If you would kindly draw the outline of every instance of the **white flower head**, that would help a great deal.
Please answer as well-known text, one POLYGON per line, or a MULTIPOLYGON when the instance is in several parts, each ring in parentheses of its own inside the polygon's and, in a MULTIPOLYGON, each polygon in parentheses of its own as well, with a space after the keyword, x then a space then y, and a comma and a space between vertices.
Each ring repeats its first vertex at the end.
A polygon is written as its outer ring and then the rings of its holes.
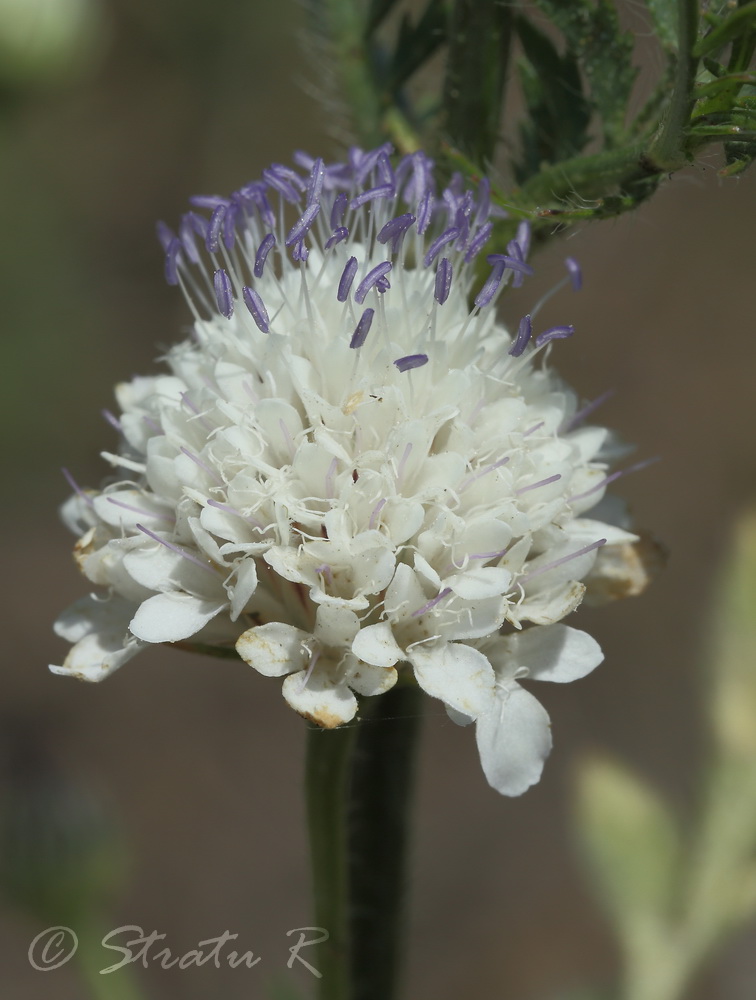
MULTIPOLYGON (((329 729, 347 723, 358 712, 358 696, 377 696, 405 677, 444 702, 456 722, 476 721, 482 765, 489 782, 504 794, 519 794, 538 779, 550 745, 548 715, 518 680, 573 681, 601 661, 599 646, 586 634, 557 623, 577 607, 591 581, 599 550, 624 552, 636 536, 604 520, 595 508, 611 479, 609 432, 581 423, 588 411, 545 364, 548 344, 573 332, 567 325, 536 333, 527 315, 513 337, 495 320, 495 300, 507 284, 519 285, 528 273, 529 226, 521 224, 506 253, 488 254, 489 274, 481 284, 474 275, 497 216, 485 179, 472 191, 457 176, 439 192, 430 159, 418 152, 393 163, 385 146, 331 166, 298 154, 297 169, 274 165, 231 197, 197 197, 175 234, 161 225, 168 281, 181 287, 194 314, 193 336, 167 353, 168 374, 136 379, 117 388, 119 448, 104 456, 116 473, 99 491, 76 490, 63 512, 78 535, 76 561, 98 592, 72 606, 55 627, 74 646, 58 672, 98 681, 152 642, 235 650, 261 674, 282 677, 284 698, 301 715, 329 729)), ((567 261, 574 284, 580 282, 577 266, 567 261)))

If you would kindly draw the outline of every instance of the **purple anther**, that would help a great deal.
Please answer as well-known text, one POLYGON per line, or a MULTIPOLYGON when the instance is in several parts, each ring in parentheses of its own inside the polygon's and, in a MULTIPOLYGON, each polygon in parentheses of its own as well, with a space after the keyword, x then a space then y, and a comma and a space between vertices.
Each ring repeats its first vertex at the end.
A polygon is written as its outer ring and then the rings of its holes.
POLYGON ((337 300, 344 303, 347 299, 358 267, 357 257, 351 256, 347 262, 343 270, 339 283, 337 293, 337 300))
POLYGON ((189 198, 189 203, 195 207, 212 211, 218 207, 227 205, 227 198, 217 195, 196 195, 189 198))
POLYGON ((527 259, 529 253, 531 241, 531 228, 530 224, 526 219, 519 223, 516 233, 515 239, 522 251, 523 259, 527 259))
POLYGON ((368 335, 372 322, 374 314, 374 309, 366 307, 355 329, 350 341, 349 348, 356 349, 362 347, 368 335))
POLYGON ((221 228, 223 243, 227 250, 233 249, 236 236, 235 229, 239 208, 237 203, 232 201, 228 206, 224 215, 221 228))
POLYGON ((264 304, 259 294, 252 288, 248 286, 244 286, 242 292, 244 301, 254 321, 260 330, 265 333, 269 333, 269 317, 264 304))
POLYGON ((475 222, 479 224, 487 222, 489 216, 491 204, 490 197, 490 191, 491 189, 490 182, 487 177, 482 177, 478 185, 478 195, 477 208, 475 214, 475 222))
POLYGON ((566 338, 570 336, 574 333, 574 327, 569 324, 564 326, 555 326, 540 334, 535 340, 535 346, 540 347, 553 340, 566 338))
POLYGON ((324 245, 324 249, 327 250, 348 238, 349 234, 348 228, 344 227, 337 227, 324 245))
POLYGON ((385 261, 372 268, 358 286, 355 295, 355 301, 359 304, 363 303, 368 293, 392 268, 392 263, 389 261, 385 261))
MULTIPOLYGON (((282 176, 271 167, 263 171, 262 175, 267 184, 275 190, 287 201, 294 203, 300 201, 300 194, 294 186, 286 177, 282 176)), ((297 174, 297 179, 301 181, 297 174)))
POLYGON ((179 284, 178 271, 178 267, 181 257, 181 243, 177 238, 172 240, 168 247, 166 252, 164 272, 167 283, 174 286, 179 284))
POLYGON ((568 432, 598 409, 603 403, 614 395, 615 389, 609 389, 588 403, 575 413, 573 417, 560 429, 560 432, 568 432))
POLYGON ((293 162, 303 169, 309 172, 315 162, 315 158, 310 154, 303 150, 295 150, 292 156, 293 162))
POLYGON ((333 230, 337 229, 341 224, 344 218, 348 203, 348 197, 344 191, 339 192, 334 200, 330 215, 330 225, 333 230))
POLYGON ((530 315, 526 315, 521 320, 518 327, 517 337, 508 352, 509 356, 517 357, 521 356, 525 349, 530 339, 532 332, 532 323, 530 315))
POLYGON ((355 179, 358 184, 362 184, 381 157, 391 155, 394 150, 392 145, 388 142, 366 153, 356 149, 349 150, 353 159, 355 174, 355 179))
POLYGON ((415 354, 396 359, 393 363, 401 373, 424 366, 429 360, 427 354, 415 354))
POLYGON ((387 498, 381 498, 376 505, 371 513, 368 526, 369 530, 374 530, 376 523, 381 511, 387 502, 387 498))
POLYGON ((438 595, 429 601, 423 606, 413 612, 410 617, 418 617, 426 613, 434 607, 444 598, 452 592, 448 587, 441 590, 438 595))
POLYGON ((453 274, 453 268, 449 259, 444 257, 439 261, 436 272, 434 294, 435 299, 441 306, 445 303, 449 295, 453 274))
POLYGON ((61 470, 70 488, 85 502, 92 508, 94 505, 93 498, 80 487, 68 469, 62 468, 61 470))
POLYGON ((383 184, 391 186, 392 190, 396 191, 396 179, 395 174, 388 156, 384 151, 378 158, 376 163, 378 179, 383 184))
POLYGON ((253 273, 256 278, 261 278, 263 274, 266 261, 269 254, 272 249, 276 244, 276 240, 273 233, 268 233, 262 240, 256 253, 254 262, 253 273))
POLYGON ((212 254, 219 252, 220 240, 221 232, 226 212, 226 204, 216 206, 213 211, 205 238, 205 242, 207 251, 212 254))
POLYGON ((102 408, 101 413, 104 418, 114 429, 120 433, 123 430, 120 422, 110 410, 102 408))
POLYGON ((417 207, 417 230, 420 235, 424 235, 428 228, 431 222, 435 205, 435 198, 430 190, 424 194, 417 207))
POLYGON ((487 221, 477 232, 468 245, 465 253, 464 260, 467 263, 471 262, 480 251, 490 237, 493 230, 493 223, 487 221))
POLYGON ((139 523, 134 526, 153 540, 164 546, 178 555, 188 560, 206 571, 216 575, 217 573, 213 566, 203 561, 194 555, 186 551, 177 545, 162 538, 139 523))
POLYGON ((434 240, 431 244, 423 259, 423 264, 426 268, 431 265, 442 248, 459 237, 461 231, 456 227, 450 227, 434 240))
MULTIPOLYGON (((519 243, 515 240, 511 240, 507 246, 507 254, 516 260, 520 262, 521 266, 525 264, 525 257, 519 243)), ((521 287, 524 281, 524 273, 520 270, 515 270, 513 282, 513 287, 521 287)))
MULTIPOLYGON (((199 264, 201 260, 199 252, 196 243, 197 229, 193 221, 194 213, 186 213, 182 218, 179 227, 179 238, 188 258, 195 264, 199 264)), ((203 239, 206 231, 206 228, 201 234, 203 239)))
POLYGON ((306 192, 306 203, 309 205, 319 202, 322 192, 325 175, 325 168, 323 158, 319 158, 314 161, 311 169, 309 181, 306 192))
POLYGON ((561 474, 556 474, 539 481, 515 490, 515 495, 519 495, 558 481, 562 478, 561 474))
POLYGON ((164 222, 159 220, 156 224, 156 235, 164 251, 167 251, 170 244, 176 237, 172 229, 164 222))
POLYGON ((354 210, 371 201, 392 196, 394 192, 393 184, 382 184, 369 189, 358 195, 350 201, 350 208, 354 210))
POLYGON ((391 286, 390 282, 387 277, 383 276, 378 279, 375 284, 375 288, 378 293, 382 294, 389 290, 391 286))
POLYGON ((522 583, 536 576, 546 572, 601 547, 606 544, 607 538, 602 538, 574 552, 553 561, 540 566, 529 572, 527 572, 519 578, 519 582, 522 583))
POLYGON ((291 229, 285 240, 285 245, 289 247, 296 243, 301 242, 313 223, 320 211, 320 203, 313 203, 307 207, 300 218, 291 229))
POLYGON ((392 253, 397 253, 405 234, 416 220, 415 216, 410 213, 405 213, 388 221, 382 228, 377 235, 378 242, 385 244, 391 241, 391 249, 392 253))
POLYGON ((213 281, 216 300, 219 310, 223 316, 230 319, 233 314, 234 308, 234 301, 232 284, 228 274, 225 269, 221 268, 215 271, 213 281))
POLYGON ((493 266, 491 273, 477 295, 474 301, 475 306, 482 308, 486 307, 493 299, 501 284, 505 270, 504 262, 496 261, 493 266))
POLYGON ((413 175, 411 196, 419 203, 424 200, 427 195, 432 195, 432 174, 433 162, 421 151, 417 151, 412 156, 413 175))
POLYGON ((575 258, 567 257, 564 262, 569 274, 572 287, 574 291, 579 291, 582 287, 582 271, 579 263, 575 258))
POLYGON ((292 259, 297 262, 306 262, 309 256, 309 251, 303 240, 301 240, 295 244, 292 249, 292 259))
POLYGON ((486 259, 488 263, 493 264, 500 262, 507 268, 515 272, 530 276, 534 274, 534 270, 530 265, 526 264, 520 256, 514 256, 507 254, 489 254, 486 259))

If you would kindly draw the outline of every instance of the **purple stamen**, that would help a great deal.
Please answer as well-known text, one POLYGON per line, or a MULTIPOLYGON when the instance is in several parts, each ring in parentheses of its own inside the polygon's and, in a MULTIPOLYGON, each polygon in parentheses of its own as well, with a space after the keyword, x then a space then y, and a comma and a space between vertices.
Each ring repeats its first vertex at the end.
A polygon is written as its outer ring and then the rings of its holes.
POLYGON ((304 690, 311 676, 313 670, 321 654, 320 650, 311 653, 310 662, 306 671, 300 687, 300 692, 304 690))
POLYGON ((541 421, 534 425, 523 433, 523 438, 527 437, 534 433, 545 425, 545 421, 541 421))
POLYGON ((189 198, 189 203, 196 207, 212 211, 218 207, 227 205, 227 198, 217 195, 194 195, 189 198))
POLYGON ((295 244, 292 250, 292 258, 294 261, 305 262, 309 256, 309 251, 302 240, 295 244))
POLYGON ((401 373, 424 366, 428 361, 428 356, 425 354, 415 354, 396 359, 393 363, 401 373))
POLYGON ((324 562, 315 568, 315 573, 324 576, 329 586, 333 586, 333 574, 331 566, 324 562))
POLYGON ((392 269, 392 262, 385 261, 372 268, 358 286, 355 295, 355 302, 362 304, 371 288, 392 269))
POLYGON ((181 243, 177 238, 171 241, 166 253, 164 274, 166 280, 169 285, 174 286, 179 284, 178 271, 178 267, 181 255, 181 243))
POLYGON ((311 203, 305 210, 300 218, 291 229, 285 241, 285 246, 291 246, 296 243, 300 242, 309 230, 320 211, 320 203, 311 203))
POLYGON ((166 223, 160 220, 156 224, 156 235, 164 251, 167 251, 171 243, 176 237, 173 231, 166 223))
POLYGON ((576 558, 581 556, 606 544, 607 539, 603 538, 559 559, 538 567, 532 571, 521 576, 519 582, 522 583, 536 576, 548 571, 576 558))
POLYGON ((487 177, 482 177, 478 186, 478 204, 475 216, 476 223, 487 222, 490 212, 490 182, 487 177))
POLYGON ((420 235, 424 235, 430 224, 432 218, 435 198, 429 189, 424 195, 417 208, 417 230, 420 235))
POLYGON ((329 249, 348 238, 349 234, 348 228, 344 227, 337 227, 327 241, 324 248, 325 250, 329 249))
POLYGON ((530 491, 552 483, 558 481, 562 478, 561 474, 556 474, 549 477, 521 488, 515 490, 515 495, 520 495, 530 491))
POLYGON ((362 347, 368 335, 373 320, 374 312, 373 308, 366 308, 363 313, 355 329, 350 341, 349 348, 356 349, 362 347))
POLYGON ((446 587, 436 597, 432 599, 426 604, 412 613, 410 617, 419 617, 434 607, 445 597, 451 593, 451 588, 446 587))
POLYGON ((221 204, 216 207, 211 216, 205 240, 207 251, 212 254, 219 252, 221 232, 226 212, 226 204, 221 204))
POLYGON ((405 213, 392 219, 383 226, 376 238, 380 243, 385 244, 391 242, 391 252, 396 254, 405 235, 416 219, 411 213, 405 213))
POLYGON ((387 502, 387 498, 382 498, 375 506, 370 516, 368 526, 369 530, 374 529, 379 515, 381 511, 387 502))
POLYGON ((209 506, 219 509, 224 512, 242 518, 261 530, 266 531, 265 527, 262 522, 250 515, 246 515, 234 508, 213 499, 208 498, 206 502, 209 506))
POLYGON ((343 270, 339 283, 337 293, 337 300, 340 302, 346 302, 358 267, 357 257, 351 256, 347 262, 343 270))
POLYGON ((222 315, 229 319, 232 317, 234 310, 234 301, 232 283, 225 269, 221 268, 214 272, 214 288, 217 305, 222 315))
POLYGON ((276 239, 273 233, 268 233, 261 242, 256 254, 253 269, 253 273, 256 278, 261 278, 263 274, 266 261, 269 254, 272 249, 276 244, 276 239))
POLYGON ((129 511, 172 523, 175 523, 175 518, 169 515, 156 513, 146 509, 139 508, 109 496, 105 498, 109 503, 129 511))
POLYGON ((325 494, 327 499, 332 499, 334 496, 334 479, 338 465, 338 461, 336 457, 334 457, 330 464, 325 477, 325 494))
POLYGON ((375 285, 376 291, 382 294, 389 290, 391 287, 390 281, 384 276, 377 280, 375 285))
POLYGON ((567 257, 564 261, 566 267, 569 273, 571 284, 574 291, 579 291, 582 287, 582 271, 579 262, 575 259, 571 257, 567 257))
POLYGON ((525 349, 530 339, 532 332, 532 323, 530 315, 527 315, 520 320, 517 336, 515 341, 507 353, 511 356, 516 357, 521 356, 525 349))
POLYGON ((104 409, 100 412, 105 419, 116 431, 121 432, 122 427, 120 422, 111 411, 107 409, 104 409))
POLYGON ((502 281, 505 270, 505 266, 501 261, 497 261, 493 266, 491 273, 476 297, 474 301, 474 305, 480 308, 486 307, 493 299, 502 281))
POLYGON ((617 471, 606 477, 589 489, 580 494, 566 498, 570 501, 581 500, 602 488, 609 485, 618 479, 628 474, 633 473, 659 461, 659 456, 642 461, 631 466, 626 469, 617 471))
POLYGON ((468 245, 464 258, 465 262, 469 263, 480 251, 490 237, 493 230, 493 223, 487 221, 478 231, 468 245))
POLYGON ((298 202, 300 198, 299 192, 292 182, 295 178, 301 190, 302 183, 301 179, 295 172, 288 169, 279 164, 275 164, 263 171, 262 176, 266 183, 277 191, 287 201, 294 203, 298 202))
POLYGON ((460 493, 467 489, 471 485, 479 479, 508 463, 510 460, 510 456, 505 456, 505 457, 479 471, 464 481, 460 487, 460 493))
MULTIPOLYGON (((196 243, 195 237, 198 233, 197 226, 194 220, 201 218, 193 213, 186 213, 182 218, 179 227, 179 237, 181 244, 190 260, 195 264, 200 264, 201 258, 196 243)), ((204 241, 207 229, 206 220, 202 220, 205 224, 199 233, 204 241)))
POLYGON ((224 246, 229 250, 233 249, 235 241, 235 229, 239 208, 237 203, 232 201, 229 205, 224 216, 221 228, 224 246))
POLYGON ((248 286, 244 286, 242 291, 245 304, 258 328, 264 333, 269 333, 269 317, 264 304, 259 294, 252 288, 248 286))
POLYGON ((323 158, 317 158, 314 162, 311 169, 309 182, 306 193, 306 203, 309 205, 319 202, 322 192, 325 176, 325 170, 323 158))
POLYGON ((434 297, 437 302, 441 305, 445 303, 449 295, 453 274, 453 268, 451 263, 448 258, 442 258, 438 263, 435 280, 434 297))
POLYGON ((92 508, 94 505, 93 498, 86 493, 78 484, 69 471, 64 466, 61 470, 70 488, 83 500, 92 508))
POLYGON ((371 201, 383 198, 391 197, 394 192, 393 184, 382 184, 367 190, 355 197, 350 204, 350 208, 354 210, 371 201))
POLYGON ((530 276, 534 274, 533 268, 527 264, 520 257, 507 254, 489 254, 486 259, 489 264, 501 263, 507 268, 517 273, 530 276))
POLYGON ((569 422, 568 421, 562 429, 564 433, 573 429, 576 425, 584 420, 603 404, 606 401, 614 395, 615 389, 610 389, 601 394, 578 411, 574 415, 569 422))
POLYGON ((162 538, 142 525, 137 522, 136 528, 141 531, 153 540, 179 555, 187 559, 201 568, 217 576, 217 571, 207 563, 202 561, 192 554, 187 552, 180 547, 162 538))
POLYGON ((460 234, 459 228, 455 227, 451 227, 446 230, 432 242, 424 257, 423 262, 425 268, 429 267, 433 262, 440 251, 444 246, 458 238, 460 234))
POLYGON ((223 481, 219 475, 196 455, 184 446, 181 446, 179 450, 204 471, 213 479, 220 484, 223 484, 223 481))
POLYGON ((342 190, 336 197, 333 204, 330 215, 330 225, 332 229, 338 228, 341 224, 344 218, 348 203, 348 196, 342 190))
POLYGON ((553 327, 542 333, 535 339, 535 346, 538 348, 551 341, 557 339, 563 339, 571 336, 574 332, 574 327, 570 325, 553 327))
POLYGON ((516 233, 515 240, 519 246, 523 255, 523 259, 527 259, 529 252, 531 240, 531 227, 529 222, 525 220, 519 223, 516 233))

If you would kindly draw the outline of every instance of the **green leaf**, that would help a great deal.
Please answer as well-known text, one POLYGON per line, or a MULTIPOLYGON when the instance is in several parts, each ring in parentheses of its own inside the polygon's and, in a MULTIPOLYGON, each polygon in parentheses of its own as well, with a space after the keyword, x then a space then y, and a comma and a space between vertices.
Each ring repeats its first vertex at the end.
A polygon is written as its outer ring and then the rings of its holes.
POLYGON ((397 4, 398 0, 371 0, 365 23, 365 37, 367 37, 377 29, 385 18, 397 4))
POLYGON ((406 14, 402 20, 395 49, 390 63, 388 89, 394 95, 414 72, 422 66, 446 39, 446 18, 443 0, 430 0, 418 21, 415 25, 406 14))
POLYGON ((671 52, 676 52, 678 48, 678 25, 677 4, 676 0, 646 0, 655 28, 656 34, 664 48, 671 52))
POLYGON ((462 150, 482 167, 492 160, 498 137, 504 88, 512 36, 512 13, 509 6, 497 0, 455 0, 449 23, 448 34, 449 47, 443 93, 446 131, 452 143, 462 150))
POLYGON ((680 858, 676 825, 665 804, 647 785, 622 766, 604 759, 594 759, 583 762, 578 775, 577 830, 600 891, 617 925, 625 929, 656 922, 663 923, 673 906, 680 858))
POLYGON ((722 20, 720 24, 700 40, 694 49, 694 55, 699 58, 710 55, 715 52, 720 50, 756 26, 756 2, 738 8, 728 17, 722 20))
POLYGON ((561 0, 536 0, 536 4, 564 34, 569 50, 576 55, 587 76, 592 102, 601 119, 606 146, 611 147, 621 142, 625 132, 625 114, 638 70, 632 65, 634 42, 632 34, 621 29, 615 9, 610 0, 598 0, 595 4, 586 0, 573 0, 568 5, 561 0))
POLYGON ((515 24, 525 58, 520 65, 521 81, 528 113, 520 128, 522 146, 521 159, 513 165, 518 183, 524 183, 539 171, 544 164, 553 164, 577 156, 587 144, 590 109, 582 91, 582 84, 577 61, 570 51, 561 57, 551 40, 528 20, 518 15, 515 24))

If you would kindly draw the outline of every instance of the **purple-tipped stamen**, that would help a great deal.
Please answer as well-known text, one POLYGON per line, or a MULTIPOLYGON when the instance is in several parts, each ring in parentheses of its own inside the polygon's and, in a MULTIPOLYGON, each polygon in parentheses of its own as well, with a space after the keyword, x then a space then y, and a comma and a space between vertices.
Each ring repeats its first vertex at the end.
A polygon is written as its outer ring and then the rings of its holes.
POLYGON ((519 357, 524 352, 532 334, 532 323, 530 315, 526 315, 521 320, 519 324, 516 340, 507 353, 514 357, 519 357))
POLYGON ((338 193, 331 208, 330 219, 330 225, 332 230, 337 229, 343 221, 348 203, 348 197, 344 191, 338 193))
POLYGON ((574 415, 561 429, 562 432, 568 432, 583 421, 602 405, 606 401, 615 394, 615 389, 609 389, 600 395, 580 409, 574 415))
POLYGON ((489 254, 486 259, 489 264, 501 263, 507 268, 515 272, 530 276, 534 274, 533 268, 529 265, 519 256, 515 256, 508 254, 489 254))
POLYGON ((251 515, 246 515, 230 505, 224 504, 209 497, 206 501, 207 505, 218 509, 222 511, 239 517, 250 523, 255 527, 263 531, 267 530, 261 521, 251 515))
POLYGON ((383 244, 391 242, 391 252, 397 253, 405 234, 416 220, 415 216, 410 213, 404 213, 388 221, 382 228, 377 235, 376 240, 383 244))
POLYGON ((523 255, 523 259, 527 259, 529 253, 531 241, 531 226, 529 222, 525 220, 519 223, 516 233, 515 240, 519 246, 523 255))
POLYGON ((657 456, 651 458, 637 463, 623 470, 619 470, 606 477, 587 490, 580 494, 568 497, 569 501, 581 500, 600 489, 609 485, 618 479, 627 475, 641 470, 646 467, 659 461, 659 457, 657 456))
POLYGON ((541 487, 558 481, 562 478, 561 474, 556 474, 536 482, 515 490, 515 495, 520 495, 541 487))
POLYGON ((526 573, 519 578, 519 582, 523 583, 532 578, 564 564, 589 552, 599 548, 606 544, 607 538, 602 538, 572 553, 537 568, 530 572, 526 573))
POLYGON ((457 239, 460 235, 460 231, 458 227, 450 227, 438 236, 431 244, 423 259, 423 264, 426 268, 431 265, 442 248, 449 243, 457 239))
POLYGON ((123 430, 120 422, 110 410, 102 408, 101 413, 104 418, 114 429, 120 433, 123 430))
POLYGON ((348 228, 342 226, 335 228, 332 234, 326 242, 324 248, 325 250, 329 250, 334 246, 348 238, 349 232, 348 228))
POLYGON ((288 202, 295 203, 300 200, 300 193, 292 182, 295 178, 301 190, 302 182, 300 177, 295 172, 288 169, 279 164, 275 164, 263 171, 262 177, 268 185, 273 188, 288 202))
POLYGON ((410 617, 418 617, 426 613, 438 604, 440 601, 451 593, 451 588, 443 588, 439 594, 428 602, 423 606, 412 613, 410 617))
POLYGON ((157 513, 144 508, 140 508, 121 501, 110 496, 106 496, 105 499, 112 504, 128 511, 171 523, 175 523, 175 518, 170 515, 157 513))
POLYGON ((269 317, 264 304, 259 294, 256 290, 248 286, 244 286, 242 292, 244 302, 254 321, 262 333, 269 333, 269 317))
POLYGON ((305 210, 300 218, 291 229, 285 240, 285 245, 289 247, 301 241, 307 233, 320 211, 320 203, 311 203, 305 210))
POLYGON ((186 213, 182 218, 179 227, 179 239, 189 259, 195 264, 199 264, 201 260, 200 254, 196 242, 196 235, 200 235, 203 240, 205 239, 207 228, 206 220, 202 220, 205 224, 199 232, 195 220, 202 218, 192 213, 186 213))
POLYGON ((200 468, 204 471, 219 484, 224 485, 222 480, 219 474, 195 454, 184 446, 180 446, 180 451, 200 468))
POLYGON ((371 513, 368 526, 369 530, 373 530, 374 529, 381 511, 387 502, 387 498, 381 498, 376 505, 371 513))
POLYGON ((418 205, 417 210, 417 230, 420 235, 424 235, 429 226, 432 219, 435 200, 432 193, 429 189, 423 196, 418 205))
POLYGON ((478 191, 477 208, 475 214, 475 222, 479 224, 486 223, 489 217, 491 204, 490 195, 491 188, 490 182, 486 176, 479 180, 478 191))
POLYGON ((309 251, 304 242, 305 241, 300 241, 295 243, 292 249, 292 260, 299 262, 305 262, 309 256, 309 251))
POLYGON ((237 217, 239 213, 239 207, 237 202, 232 201, 227 208, 223 219, 221 228, 223 243, 227 250, 232 250, 234 246, 236 235, 235 229, 236 225, 237 217))
POLYGON ((429 360, 427 354, 415 354, 396 359, 393 363, 398 370, 403 373, 410 370, 424 366, 429 360))
POLYGON ((582 270, 580 264, 575 258, 568 257, 563 260, 568 271, 572 287, 574 291, 579 291, 582 287, 582 270))
POLYGON ((491 273, 477 295, 474 301, 475 306, 482 308, 486 307, 493 299, 501 284, 505 271, 505 264, 498 260, 493 266, 491 273))
POLYGON ((166 252, 164 274, 168 284, 174 286, 179 284, 178 268, 181 252, 181 242, 177 239, 173 239, 170 244, 166 252))
POLYGON ((487 221, 478 231, 469 243, 464 258, 466 263, 471 262, 480 251, 490 237, 493 230, 493 223, 487 221))
POLYGON ((229 320, 233 314, 234 308, 233 286, 230 279, 225 269, 221 268, 215 271, 213 280, 215 296, 219 311, 229 320))
POLYGON ((369 189, 363 192, 351 200, 350 204, 350 208, 354 210, 371 201, 383 198, 391 197, 394 192, 393 184, 382 184, 369 189))
POLYGON ((448 258, 442 258, 438 263, 435 280, 434 297, 437 302, 441 305, 445 303, 449 295, 453 274, 453 268, 451 263, 448 258))
POLYGON ((374 312, 373 308, 366 308, 363 313, 355 329, 350 341, 349 348, 356 349, 362 347, 368 335, 373 320, 374 312))
POLYGON ((319 201, 321 196, 325 177, 325 168, 323 158, 317 158, 314 162, 310 174, 310 178, 306 193, 306 202, 309 206, 319 201))
POLYGON ((223 196, 217 195, 195 195, 189 197, 189 203, 195 207, 207 210, 213 211, 219 206, 224 206, 228 203, 228 199, 223 196))
POLYGON ((337 293, 337 300, 340 302, 346 302, 355 276, 358 268, 358 262, 356 257, 352 256, 348 260, 343 270, 339 283, 337 293))
POLYGON ((355 301, 359 304, 363 303, 368 293, 392 268, 392 262, 385 261, 372 268, 358 286, 355 295, 355 301))
POLYGON ((64 467, 61 470, 69 486, 78 497, 88 504, 88 506, 93 507, 94 503, 93 498, 80 487, 68 469, 64 467))
POLYGON ((266 261, 270 252, 276 244, 276 239, 273 233, 268 233, 261 242, 256 253, 254 262, 253 273, 256 278, 261 278, 263 274, 266 261))
POLYGON ((574 333, 574 327, 569 324, 564 326, 555 326, 540 334, 535 340, 535 346, 538 348, 553 340, 568 338, 574 333))
POLYGON ((193 563, 208 572, 217 575, 217 570, 210 565, 178 546, 162 538, 138 522, 135 527, 153 540, 164 546, 175 553, 193 563))
POLYGON ((156 235, 164 251, 167 251, 171 243, 176 237, 176 236, 172 229, 163 221, 159 220, 156 224, 156 235))

